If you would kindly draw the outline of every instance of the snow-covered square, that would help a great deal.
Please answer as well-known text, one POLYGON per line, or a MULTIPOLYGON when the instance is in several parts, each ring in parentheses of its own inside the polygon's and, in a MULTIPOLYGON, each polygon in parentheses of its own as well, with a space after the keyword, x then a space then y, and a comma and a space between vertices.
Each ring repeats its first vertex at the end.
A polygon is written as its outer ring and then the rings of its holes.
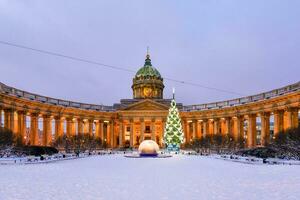
POLYGON ((44 164, 10 165, 0 165, 0 200, 39 200, 43 199, 52 200, 82 200, 108 200, 135 199, 140 200, 147 199, 176 199, 180 200, 185 199, 190 200, 197 199, 241 199, 245 200, 266 199, 278 200, 281 199, 296 200, 300 198, 300 168, 296 165, 257 165, 232 162, 216 159, 209 157, 178 155, 168 158, 126 158, 122 155, 104 155, 44 164))

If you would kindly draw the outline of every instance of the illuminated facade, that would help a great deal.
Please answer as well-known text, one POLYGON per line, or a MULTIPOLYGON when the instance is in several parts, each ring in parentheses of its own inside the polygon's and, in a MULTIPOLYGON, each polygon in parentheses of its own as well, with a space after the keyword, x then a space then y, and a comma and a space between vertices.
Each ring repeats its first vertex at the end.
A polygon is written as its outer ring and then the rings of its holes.
MULTIPOLYGON (((99 138, 107 143, 109 147, 114 148, 127 146, 136 147, 145 139, 152 139, 162 146, 163 140, 163 132, 171 99, 163 99, 163 79, 158 70, 153 67, 149 55, 147 55, 144 66, 135 74, 132 87, 133 93, 133 99, 122 99, 120 103, 109 106, 96 105, 67 101, 30 93, 0 83, 0 124, 22 138, 24 143, 28 143, 36 145, 50 145, 55 138, 62 135, 89 134, 99 138)), ((184 141, 189 142, 196 138, 212 134, 231 134, 235 139, 244 138, 248 148, 266 144, 281 131, 298 126, 300 102, 300 82, 285 87, 256 95, 225 101, 205 104, 185 106, 178 104, 184 129, 184 141), (270 121, 275 127, 270 130, 270 121)))

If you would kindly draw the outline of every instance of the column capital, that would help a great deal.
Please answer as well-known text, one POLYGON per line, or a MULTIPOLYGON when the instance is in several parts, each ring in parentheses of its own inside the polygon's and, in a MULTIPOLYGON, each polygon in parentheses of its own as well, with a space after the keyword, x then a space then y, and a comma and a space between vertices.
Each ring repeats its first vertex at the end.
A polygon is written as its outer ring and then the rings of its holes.
POLYGON ((26 114, 26 111, 22 110, 18 110, 17 113, 20 114, 26 114))
POLYGON ((235 115, 235 118, 239 120, 243 120, 245 118, 244 115, 235 115))
POLYGON ((213 118, 213 121, 218 122, 220 121, 220 118, 213 118))
POLYGON ((66 121, 73 121, 74 118, 70 116, 66 117, 65 116, 66 121))
POLYGON ((77 122, 84 122, 84 118, 80 117, 76 118, 77 122))
POLYGON ((298 107, 297 107, 288 106, 284 109, 289 112, 294 112, 298 111, 298 107))
POLYGON ((281 109, 277 109, 272 111, 274 112, 272 113, 277 114, 281 114, 285 111, 281 109))
POLYGON ((257 114, 250 113, 252 114, 247 114, 248 117, 251 118, 257 117, 257 114))
POLYGON ((259 113, 261 117, 270 117, 271 113, 270 112, 266 112, 264 111, 259 113))
POLYGON ((156 118, 152 118, 151 121, 151 122, 155 122, 156 120, 156 118))
POLYGON ((51 118, 51 115, 48 114, 44 114, 43 117, 44 119, 48 118, 46 119, 51 118))
POLYGON ((208 119, 206 118, 204 119, 202 119, 203 124, 204 123, 207 123, 208 121, 208 119))
POLYGON ((2 109, 6 112, 13 112, 15 110, 12 108, 4 108, 2 109))
POLYGON ((144 118, 140 118, 139 120, 140 122, 144 122, 144 118))
POLYGON ((55 115, 54 118, 56 120, 62 120, 63 116, 61 115, 55 115))
POLYGON ((39 113, 33 112, 35 113, 30 113, 30 116, 33 117, 38 117, 39 115, 39 113))

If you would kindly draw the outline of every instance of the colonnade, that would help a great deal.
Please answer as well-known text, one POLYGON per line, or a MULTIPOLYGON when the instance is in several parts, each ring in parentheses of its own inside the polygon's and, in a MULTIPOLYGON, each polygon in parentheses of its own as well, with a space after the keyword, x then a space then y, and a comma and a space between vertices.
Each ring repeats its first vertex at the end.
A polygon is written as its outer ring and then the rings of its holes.
POLYGON ((118 147, 126 147, 124 146, 137 147, 144 139, 150 139, 155 141, 162 146, 163 132, 165 124, 165 119, 161 117, 159 118, 137 118, 133 117, 103 119, 97 119, 59 115, 41 114, 33 112, 31 113, 27 111, 18 111, 11 109, 0 109, 0 113, 5 113, 0 115, 0 121, 4 121, 3 127, 12 131, 17 137, 21 139, 24 144, 49 146, 55 139, 64 135, 71 136, 82 134, 87 134, 100 139, 104 142, 106 142, 108 146, 113 148, 118 147))
POLYGON ((263 146, 269 143, 271 139, 276 138, 280 132, 293 128, 297 128, 299 125, 299 107, 287 107, 286 109, 276 110, 269 112, 252 113, 248 114, 222 117, 216 118, 192 118, 184 120, 184 129, 186 142, 191 142, 193 139, 208 135, 215 135, 219 134, 224 135, 228 134, 235 140, 243 139, 246 143, 248 148, 255 147, 258 143, 263 146), (258 138, 258 132, 260 132, 260 138, 258 138), (273 118, 273 122, 271 124, 271 117, 273 118))
POLYGON ((93 119, 75 117, 55 115, 34 113, 34 112, 31 113, 27 111, 18 111, 11 109, 4 109, 0 108, 0 122, 1 127, 11 130, 24 144, 39 145, 49 146, 55 139, 59 137, 64 135, 69 136, 84 134, 88 134, 96 138, 100 138, 101 140, 107 142, 110 146, 110 127, 112 126, 112 122, 108 120, 98 119, 97 120, 93 119))
MULTIPOLYGON (((0 123, 3 127, 13 131, 24 143, 29 143, 32 145, 42 145, 49 146, 57 138, 64 135, 71 136, 78 134, 88 134, 96 138, 100 138, 104 142, 110 147, 125 147, 123 146, 137 147, 143 140, 148 139, 155 140, 161 147, 163 144, 163 133, 165 125, 165 117, 155 118, 136 118, 132 117, 118 118, 113 118, 105 120, 80 117, 32 113, 25 111, 16 111, 12 109, 0 109, 0 123), (39 119, 42 119, 42 125, 39 125, 39 119), (29 115, 30 121, 28 119, 29 115)), ((289 107, 282 110, 275 110, 271 112, 262 112, 255 114, 250 114, 212 118, 183 118, 183 125, 185 136, 185 142, 190 142, 194 139, 216 134, 229 135, 236 141, 243 139, 249 148, 254 147, 258 144, 265 145, 269 143, 271 139, 276 138, 279 133, 288 129, 298 127, 299 111, 299 107, 289 107), (257 137, 259 132, 260 137, 257 137)))

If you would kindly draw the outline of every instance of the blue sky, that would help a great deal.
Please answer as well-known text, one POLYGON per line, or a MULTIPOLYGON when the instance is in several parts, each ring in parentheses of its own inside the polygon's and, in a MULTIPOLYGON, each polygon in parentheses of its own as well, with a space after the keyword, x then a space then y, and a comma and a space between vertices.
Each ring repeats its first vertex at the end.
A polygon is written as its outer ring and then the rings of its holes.
MULTIPOLYGON (((143 65, 147 46, 149 46, 153 65, 161 72, 162 76, 196 83, 248 95, 259 93, 299 81, 300 67, 300 1, 296 0, 242 0, 194 0, 186 1, 174 0, 158 1, 131 0, 83 1, 59 0, 31 1, 0 0, 0 40, 46 50, 130 69, 136 71, 143 65)), ((0 82, 25 90, 53 97, 84 102, 110 105, 124 98, 132 98, 131 86, 134 74, 42 54, 12 47, 0 45, 0 82)), ((176 87, 177 101, 186 104, 192 104, 223 100, 240 97, 236 95, 173 82, 166 80, 164 96, 169 99, 172 95, 172 87, 176 87)))

